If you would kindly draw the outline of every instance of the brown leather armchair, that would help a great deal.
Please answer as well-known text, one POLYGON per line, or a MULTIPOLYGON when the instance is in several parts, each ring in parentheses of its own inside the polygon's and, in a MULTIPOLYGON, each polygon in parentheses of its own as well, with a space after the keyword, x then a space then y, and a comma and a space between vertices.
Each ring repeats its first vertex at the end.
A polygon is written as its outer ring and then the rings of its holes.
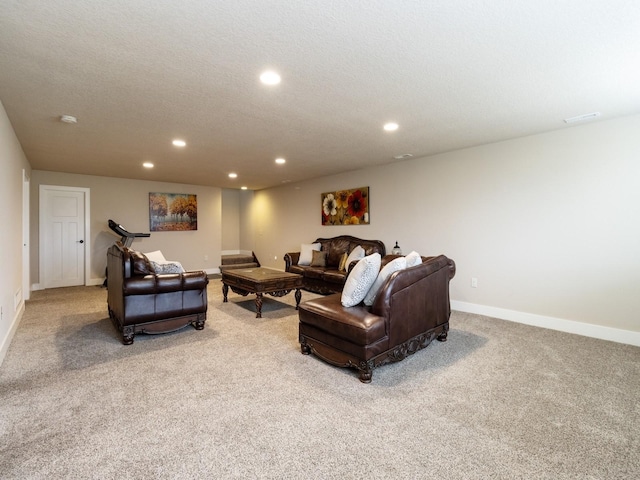
POLYGON ((108 311, 114 325, 122 335, 124 345, 133 344, 135 333, 165 333, 177 330, 191 324, 198 330, 203 330, 206 319, 207 307, 207 289, 208 279, 205 271, 194 271, 181 273, 159 274, 155 273, 149 260, 141 253, 123 246, 119 241, 107 251, 108 297, 108 311))
MULTIPOLYGON (((356 368, 359 372, 359 379, 365 383, 371 382, 373 369, 386 363, 399 361, 425 347, 435 338, 441 341, 446 341, 449 328, 450 309, 449 284, 455 273, 455 262, 443 255, 435 257, 421 257, 424 263, 392 273, 380 289, 370 308, 362 304, 352 307, 343 307, 339 293, 303 302, 299 307, 299 340, 303 354, 313 354, 335 366, 356 368)), ((382 267, 398 255, 388 255, 383 258, 382 267)))

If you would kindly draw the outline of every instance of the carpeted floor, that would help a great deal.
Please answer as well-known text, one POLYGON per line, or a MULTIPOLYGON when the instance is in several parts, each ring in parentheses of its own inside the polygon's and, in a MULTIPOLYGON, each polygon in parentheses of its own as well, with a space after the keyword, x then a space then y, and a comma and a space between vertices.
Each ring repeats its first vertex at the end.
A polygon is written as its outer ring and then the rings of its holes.
MULTIPOLYGON (((230 293, 230 303, 223 304, 219 280, 209 284, 209 315, 203 332, 189 327, 168 335, 137 336, 132 346, 123 346, 106 313, 106 290, 96 286, 35 291, 0 370, 0 479, 88 478, 105 479, 291 478, 300 479, 423 478, 446 479, 640 479, 640 348, 567 334, 454 311, 447 343, 436 342, 404 361, 375 370, 372 385, 361 384, 354 370, 336 368, 299 352, 294 296, 265 300, 262 319, 255 319, 253 300, 230 293)), ((303 291, 303 301, 314 295, 303 291)))

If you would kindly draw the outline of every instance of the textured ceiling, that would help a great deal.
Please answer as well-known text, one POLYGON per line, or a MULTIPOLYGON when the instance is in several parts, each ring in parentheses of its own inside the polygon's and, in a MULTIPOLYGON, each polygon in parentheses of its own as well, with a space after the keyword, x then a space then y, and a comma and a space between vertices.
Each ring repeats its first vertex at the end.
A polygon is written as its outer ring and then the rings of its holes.
POLYGON ((0 98, 33 169, 206 185, 258 189, 395 161, 394 156, 408 153, 416 157, 569 127, 562 119, 595 111, 603 113, 596 121, 640 112, 640 2, 636 0, 483 0, 336 0, 332 1, 186 0, 181 1, 135 0, 90 1, 82 0, 3 0, 0 6, 0 98), (270 88, 259 83, 258 76, 266 68, 276 69, 282 76, 282 84, 270 88), (61 114, 76 115, 79 124, 69 125, 58 121, 61 114), (391 134, 382 130, 386 121, 396 121, 401 127, 391 134), (184 138, 188 147, 179 150, 170 144, 173 138, 184 138), (155 163, 153 171, 141 168, 143 160, 155 163), (288 160, 282 167, 273 162, 280 155, 288 160), (235 181, 226 177, 231 171, 239 173, 235 181))

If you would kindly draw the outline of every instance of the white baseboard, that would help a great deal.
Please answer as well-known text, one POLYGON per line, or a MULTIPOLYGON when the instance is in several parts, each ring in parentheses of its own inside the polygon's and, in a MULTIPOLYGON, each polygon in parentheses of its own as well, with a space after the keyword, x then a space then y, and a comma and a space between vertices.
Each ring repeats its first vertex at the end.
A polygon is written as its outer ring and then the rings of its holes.
POLYGON ((528 325, 559 331, 631 345, 640 346, 640 332, 619 329, 597 325, 528 313, 452 300, 451 303, 451 308, 458 311, 477 314, 528 325))
POLYGON ((208 274, 220 274, 220 269, 218 268, 212 268, 210 269, 204 269, 204 271, 208 274))
POLYGON ((0 350, 0 364, 1 366, 8 350, 12 340, 18 327, 23 315, 25 307, 25 303, 26 302, 22 301, 13 319, 10 327, 5 338, 1 339, 0 350))

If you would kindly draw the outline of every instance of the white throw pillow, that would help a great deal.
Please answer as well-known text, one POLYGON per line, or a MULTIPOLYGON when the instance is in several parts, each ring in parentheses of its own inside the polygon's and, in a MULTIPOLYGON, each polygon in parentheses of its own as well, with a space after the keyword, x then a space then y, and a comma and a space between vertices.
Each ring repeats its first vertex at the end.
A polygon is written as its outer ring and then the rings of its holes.
POLYGON ((412 267, 418 265, 422 263, 422 259, 420 255, 420 254, 415 251, 413 251, 405 257, 406 259, 406 266, 407 268, 412 267))
POLYGON ((357 245, 348 256, 346 261, 345 264, 345 271, 348 271, 349 265, 351 265, 352 261, 354 261, 359 260, 365 257, 365 250, 359 245, 357 245))
POLYGON ((182 273, 185 271, 180 262, 173 262, 165 261, 167 262, 162 262, 150 261, 153 267, 156 274, 178 273, 182 273))
POLYGON ((407 262, 405 257, 398 257, 385 265, 379 273, 370 289, 364 298, 364 304, 370 307, 374 303, 376 295, 389 276, 394 272, 406 268, 407 262))
POLYGON ((347 278, 341 297, 341 302, 344 307, 351 307, 359 304, 364 298, 376 279, 381 266, 381 257, 379 253, 374 253, 359 260, 347 278))
POLYGON ((144 254, 150 261, 160 263, 166 262, 166 260, 164 256, 160 250, 156 250, 156 251, 145 253, 144 254))
POLYGON ((313 244, 302 244, 301 247, 300 254, 298 262, 298 265, 310 265, 311 263, 313 254, 311 253, 314 251, 321 251, 321 243, 315 243, 313 244))

